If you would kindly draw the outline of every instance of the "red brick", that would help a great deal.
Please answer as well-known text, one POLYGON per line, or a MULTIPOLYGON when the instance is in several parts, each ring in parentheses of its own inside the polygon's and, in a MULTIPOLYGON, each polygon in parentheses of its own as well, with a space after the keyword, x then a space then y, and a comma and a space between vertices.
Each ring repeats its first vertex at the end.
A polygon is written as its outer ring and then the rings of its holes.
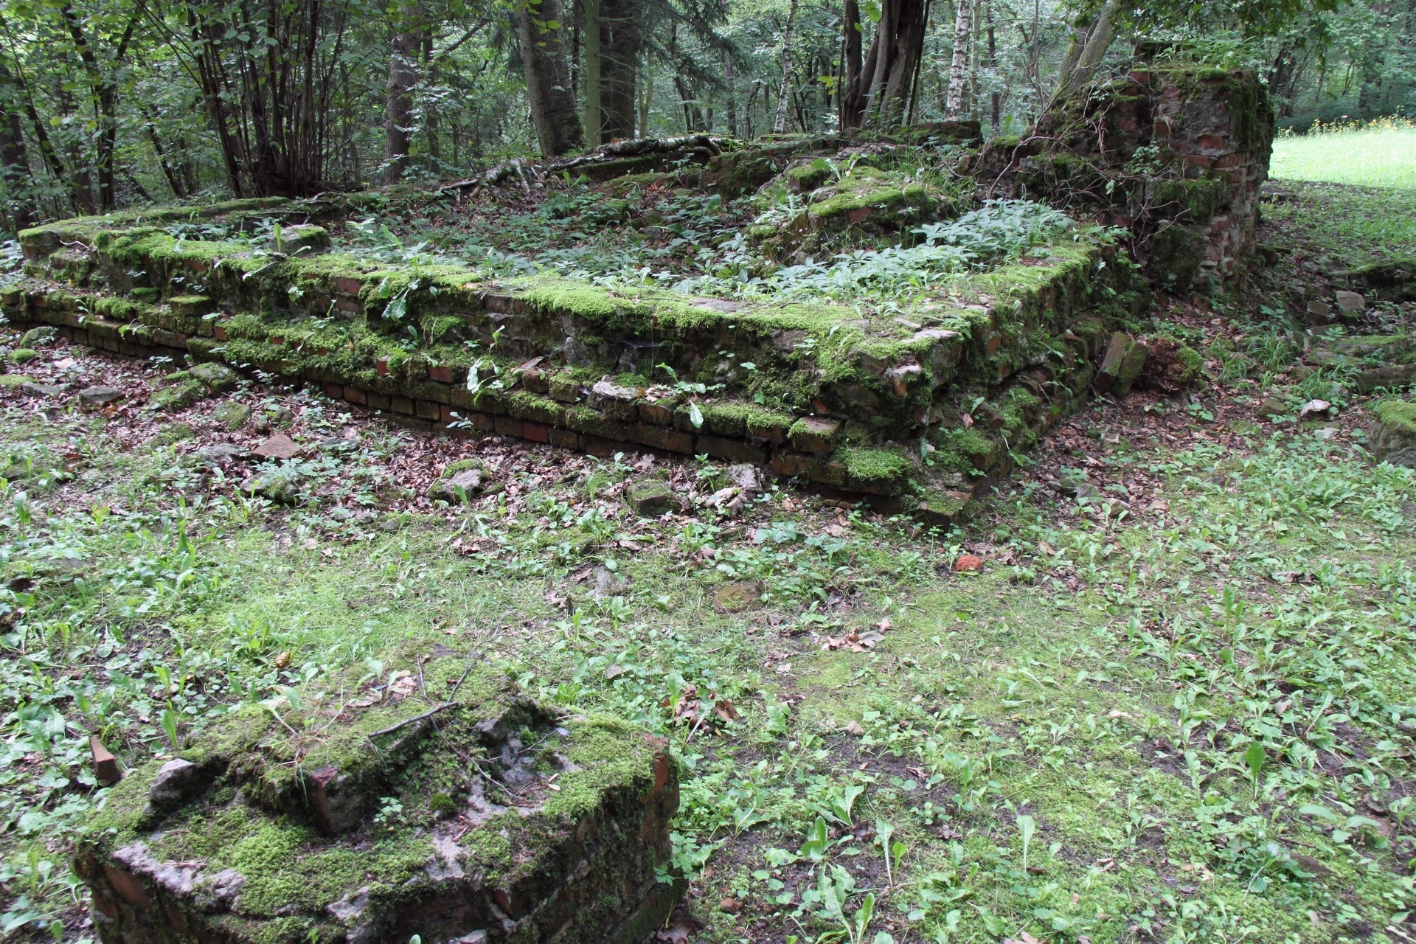
POLYGON ((771 467, 778 475, 791 476, 803 474, 811 461, 811 457, 804 454, 792 452, 780 452, 774 454, 771 459, 771 467))
POLYGON ((695 451, 717 458, 731 461, 761 464, 767 460, 765 447, 752 445, 742 441, 707 435, 699 435, 695 451))
POLYGON ((367 404, 371 409, 378 410, 387 411, 391 410, 391 400, 389 396, 370 391, 367 395, 367 404))
POLYGON ((431 380, 438 382, 450 384, 455 382, 453 376, 452 370, 450 367, 439 365, 429 367, 429 376, 431 380))
POLYGON ((673 407, 671 403, 667 403, 643 401, 638 404, 638 417, 641 422, 661 426, 667 426, 672 422, 673 414, 673 407))
POLYGON ((578 450, 582 447, 580 434, 570 430, 555 428, 550 428, 550 443, 554 446, 567 449, 578 450))
POLYGON ((543 443, 550 443, 550 427, 543 424, 530 421, 523 421, 523 437, 528 440, 543 443))
POLYGON ((362 288, 362 281, 349 277, 336 277, 332 281, 335 288, 339 291, 349 295, 357 296, 362 288))
POLYGON ((440 418, 443 423, 451 423, 461 418, 453 406, 446 404, 441 404, 440 418))
POLYGON ((634 427, 635 438, 641 444, 662 450, 689 455, 693 454, 694 438, 691 434, 673 429, 640 423, 634 427))
POLYGON ((523 437, 524 431, 523 421, 507 416, 496 416, 494 423, 495 431, 499 434, 519 438, 523 437))
POLYGON ((367 405, 368 398, 365 392, 357 387, 345 386, 343 393, 343 398, 352 403, 363 405, 367 405))
POLYGON ((395 395, 390 398, 392 410, 397 413, 408 415, 413 415, 415 412, 414 404, 411 398, 395 395))
POLYGON ((441 408, 439 403, 420 399, 415 402, 415 413, 419 418, 429 420, 438 420, 441 416, 441 408))
POLYGON ((321 386, 325 395, 335 399, 342 399, 344 392, 344 387, 340 384, 329 382, 324 382, 321 386))
POLYGON ((467 419, 472 423, 474 428, 480 431, 487 432, 492 432, 495 428, 495 418, 490 414, 479 412, 475 412, 468 415, 467 419))
POLYGON ((584 451, 592 455, 603 458, 612 457, 615 453, 625 451, 625 444, 617 441, 585 434, 582 438, 582 447, 584 451))
POLYGON ((228 340, 228 336, 225 327, 219 323, 213 325, 214 336, 217 340, 222 341, 228 340))

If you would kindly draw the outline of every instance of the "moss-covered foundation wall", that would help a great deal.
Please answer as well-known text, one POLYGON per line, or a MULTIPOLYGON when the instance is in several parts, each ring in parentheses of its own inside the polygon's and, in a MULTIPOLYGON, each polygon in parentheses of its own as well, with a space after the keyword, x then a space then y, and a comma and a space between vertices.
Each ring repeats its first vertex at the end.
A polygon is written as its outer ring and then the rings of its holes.
POLYGON ((762 465, 835 489, 892 498, 900 507, 931 506, 938 491, 969 492, 997 472, 1009 453, 1084 392, 1104 320, 1140 305, 1127 256, 1096 230, 1082 228, 1014 263, 973 275, 954 303, 925 326, 900 318, 862 318, 854 307, 830 302, 755 303, 691 297, 660 289, 613 290, 555 276, 495 281, 461 266, 390 266, 327 250, 328 240, 315 226, 286 230, 284 252, 261 249, 249 241, 197 241, 136 220, 80 219, 22 233, 29 280, 0 292, 6 318, 15 323, 56 325, 70 340, 127 355, 176 354, 317 385, 328 395, 424 428, 448 427, 493 432, 605 455, 632 446, 762 465), (966 402, 981 398, 997 403, 1007 423, 960 432, 966 402))

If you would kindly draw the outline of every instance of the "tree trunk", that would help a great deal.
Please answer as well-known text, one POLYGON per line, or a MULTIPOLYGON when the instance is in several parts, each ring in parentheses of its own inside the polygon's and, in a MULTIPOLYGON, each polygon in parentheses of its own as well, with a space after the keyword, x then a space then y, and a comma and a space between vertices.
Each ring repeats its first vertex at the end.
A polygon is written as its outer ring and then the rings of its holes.
MULTIPOLYGON (((843 127, 859 127, 868 122, 885 129, 895 126, 904 118, 915 70, 922 53, 926 27, 925 0, 884 0, 876 32, 855 83, 845 82, 842 98, 843 127)), ((846 72, 850 71, 850 16, 852 11, 848 9, 846 19, 846 72)))
POLYGON ((781 58, 782 75, 778 93, 777 108, 773 128, 773 133, 780 134, 786 131, 791 72, 791 47, 798 5, 798 0, 791 0, 788 16, 783 35, 781 58))
MULTIPOLYGON (((16 232, 34 225, 36 214, 31 195, 21 193, 31 176, 19 111, 11 106, 11 99, 18 90, 5 81, 0 87, 0 124, 0 183, 4 189, 13 228, 16 232)), ((0 73, 0 81, 7 77, 0 73)))
POLYGON ((410 148, 414 130, 414 91, 419 80, 418 58, 423 44, 423 34, 414 21, 418 15, 416 9, 405 9, 391 38, 388 75, 386 83, 385 147, 383 175, 384 183, 393 184, 400 180, 409 163, 410 148))
POLYGON ((586 142, 591 147, 604 143, 601 132, 604 123, 601 112, 602 82, 601 55, 601 0, 583 0, 584 71, 583 76, 585 92, 584 99, 584 126, 586 142))
POLYGON ((738 128, 736 110, 736 99, 734 83, 734 73, 730 54, 725 54, 723 59, 724 67, 724 76, 726 91, 726 117, 728 136, 736 138, 738 134, 738 128))
POLYGON ((1061 97, 1071 94, 1089 83, 1095 75, 1115 35, 1111 20, 1118 6, 1117 0, 1108 0, 1089 27, 1075 35, 1060 72, 1061 78, 1056 97, 1061 97))
POLYGON ((843 17, 842 65, 838 93, 838 122, 842 130, 861 127, 864 121, 865 101, 865 91, 862 87, 862 37, 859 7, 856 0, 844 0, 843 17))
POLYGON ((566 49, 562 6, 560 0, 535 0, 516 14, 529 102, 539 145, 544 156, 558 156, 583 146, 584 136, 576 101, 572 91, 566 49))
POLYGON ((641 136, 648 137, 649 118, 654 94, 654 87, 653 78, 650 74, 646 79, 643 90, 638 103, 638 131, 641 136))
POLYGON ((946 101, 946 116, 951 119, 958 119, 963 106, 963 95, 967 80, 967 67, 970 50, 972 6, 971 0, 957 0, 949 84, 946 101))
MULTIPOLYGON (((98 126, 96 163, 98 178, 100 212, 108 212, 114 209, 116 200, 114 163, 118 125, 116 112, 117 102, 117 86, 112 76, 106 75, 83 30, 82 25, 70 4, 66 3, 59 10, 87 74, 98 126)), ((119 64, 125 59, 127 47, 136 29, 138 14, 135 13, 130 19, 113 57, 114 65, 119 64)))
POLYGON ((634 137, 636 122, 638 62, 641 44, 640 13, 635 0, 600 0, 601 34, 601 75, 600 88, 602 121, 601 142, 634 137))

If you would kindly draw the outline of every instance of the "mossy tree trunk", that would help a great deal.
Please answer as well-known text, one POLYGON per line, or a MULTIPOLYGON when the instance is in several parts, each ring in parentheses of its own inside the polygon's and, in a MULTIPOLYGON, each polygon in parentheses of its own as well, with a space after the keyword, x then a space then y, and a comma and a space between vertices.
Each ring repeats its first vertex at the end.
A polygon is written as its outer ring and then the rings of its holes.
POLYGON ((638 62, 642 40, 637 0, 600 0, 601 34, 600 81, 601 110, 603 117, 601 141, 634 138, 636 123, 638 62))
POLYGON ((547 157, 562 155, 584 145, 584 136, 571 79, 565 39, 567 31, 560 0, 533 0, 517 11, 518 29, 528 96, 533 122, 541 151, 547 157))
POLYGON ((0 65, 0 179, 9 201, 8 213, 10 224, 15 231, 33 226, 37 213, 32 199, 26 191, 31 172, 18 107, 10 101, 16 89, 7 81, 8 75, 0 65))
POLYGON ((973 8, 971 0, 957 0, 950 75, 946 104, 946 113, 949 118, 957 119, 960 115, 963 105, 963 96, 968 77, 968 66, 971 41, 971 24, 973 8))
POLYGON ((601 0, 583 0, 584 72, 584 131, 587 145, 593 147, 603 143, 602 132, 603 124, 601 94, 602 73, 601 16, 601 0))
POLYGON ((852 32, 858 37, 859 14, 849 6, 845 12, 845 44, 847 81, 843 83, 841 101, 842 127, 860 127, 868 123, 881 128, 889 128, 899 123, 905 115, 915 70, 922 54, 926 25, 926 8, 924 0, 884 0, 874 38, 854 82, 849 81, 852 32))
POLYGON ((386 86, 385 144, 384 180, 388 183, 395 183, 400 179, 408 164, 414 123, 413 93, 419 79, 418 57, 422 49, 424 37, 417 4, 413 2, 399 12, 399 22, 394 24, 390 45, 389 70, 386 86))
POLYGON ((779 134, 785 132, 786 128, 790 89, 792 41, 798 6, 797 0, 791 0, 787 19, 783 34, 781 57, 782 76, 779 87, 776 112, 773 128, 773 132, 779 134))

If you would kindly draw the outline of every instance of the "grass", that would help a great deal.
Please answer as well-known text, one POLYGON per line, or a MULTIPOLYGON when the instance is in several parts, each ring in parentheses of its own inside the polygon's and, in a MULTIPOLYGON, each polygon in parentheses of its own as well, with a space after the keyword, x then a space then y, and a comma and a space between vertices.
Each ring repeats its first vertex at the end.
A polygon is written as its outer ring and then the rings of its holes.
POLYGON ((1264 218, 1285 229, 1290 240, 1318 255, 1331 255, 1343 260, 1344 265, 1358 265, 1396 256, 1409 256, 1416 243, 1416 190, 1366 188, 1324 183, 1284 182, 1281 187, 1291 195, 1290 201, 1264 205, 1264 218))
MULTIPOLYGON (((696 944, 809 942, 1277 942, 1404 941, 1416 900, 1416 472, 1369 463, 1356 405, 1344 395, 1341 433, 1327 440, 1297 423, 1215 422, 1257 388, 1237 372, 1234 386, 1188 408, 1095 407, 1043 442, 1037 473, 1009 482, 965 531, 932 532, 774 484, 734 516, 707 507, 653 522, 632 517, 619 499, 625 482, 644 474, 629 463, 498 444, 489 492, 464 509, 414 504, 420 457, 409 441, 307 394, 284 396, 298 441, 318 444, 319 458, 295 460, 312 499, 292 509, 240 493, 235 471, 204 464, 191 446, 227 436, 188 412, 203 440, 177 448, 135 449, 129 419, 0 402, 0 930, 23 940, 92 941, 83 891, 66 867, 72 834, 105 799, 88 768, 88 734, 97 734, 131 766, 169 755, 172 737, 190 742, 230 709, 364 662, 370 668, 399 641, 467 635, 528 694, 571 712, 608 710, 669 738, 685 772, 673 866, 694 880, 684 911, 702 925, 696 944), (1061 466, 1084 466, 1097 497, 1068 497, 1046 479, 1061 466), (680 708, 694 701, 732 709, 691 724, 680 708), (963 551, 987 558, 981 572, 959 575, 952 566, 963 551)), ((1390 238, 1340 220, 1368 213, 1399 227, 1407 193, 1311 185, 1264 211, 1293 232, 1361 255, 1390 238)), ((676 495, 723 487, 720 466, 674 467, 676 495)), ((77 355, 76 371, 98 370, 96 356, 41 344, 39 363, 77 355)), ((1286 340, 1260 359, 1274 372, 1295 354, 1286 340)), ((1220 362, 1222 352, 1194 326, 1185 337, 1220 362)))
POLYGON ((1382 119, 1367 124, 1318 126, 1304 135, 1282 135, 1275 140, 1271 174, 1274 179, 1336 183, 1364 187, 1416 189, 1416 124, 1399 119, 1382 119))
MULTIPOLYGON (((1403 864, 1416 850, 1407 821, 1416 699, 1416 533, 1406 508, 1416 499, 1416 475, 1368 465, 1358 449, 1296 430, 1227 447, 1159 448, 1140 425, 1103 436, 1097 460, 1108 482, 1128 485, 1133 509, 1164 499, 1166 513, 1124 518, 1102 503, 1058 502, 1027 486, 995 500, 989 566, 981 575, 952 576, 950 564, 966 535, 935 536, 773 488, 738 523, 705 513, 693 521, 637 522, 618 510, 588 517, 584 510, 633 472, 622 463, 593 464, 536 490, 529 469, 506 480, 533 496, 515 510, 494 496, 465 517, 387 512, 350 523, 317 504, 292 511, 231 496, 182 455, 113 449, 100 423, 71 414, 42 425, 10 410, 2 427, 14 480, 5 486, 0 524, 8 575, 34 575, 14 597, 1 659, 6 730, 4 880, 11 893, 6 920, 25 927, 72 919, 63 838, 104 795, 84 779, 85 731, 98 732, 132 764, 169 749, 160 718, 167 707, 190 739, 231 705, 358 662, 407 637, 474 632, 526 692, 571 710, 611 710, 671 738, 689 773, 676 838, 678 867, 699 875, 692 912, 707 925, 698 940, 726 942, 856 930, 867 894, 876 902, 863 940, 995 941, 1002 935, 1058 941, 1135 939, 1309 941, 1355 939, 1415 904, 1403 864), (738 719, 694 732, 667 708, 694 693, 734 703, 738 719), (713 605, 720 587, 747 582, 762 603, 734 616, 713 605), (829 648, 829 639, 882 630, 874 649, 829 648), (470 556, 451 546, 455 535, 474 536, 488 551, 470 556)), ((399 451, 375 438, 346 460, 354 467, 399 451)))

